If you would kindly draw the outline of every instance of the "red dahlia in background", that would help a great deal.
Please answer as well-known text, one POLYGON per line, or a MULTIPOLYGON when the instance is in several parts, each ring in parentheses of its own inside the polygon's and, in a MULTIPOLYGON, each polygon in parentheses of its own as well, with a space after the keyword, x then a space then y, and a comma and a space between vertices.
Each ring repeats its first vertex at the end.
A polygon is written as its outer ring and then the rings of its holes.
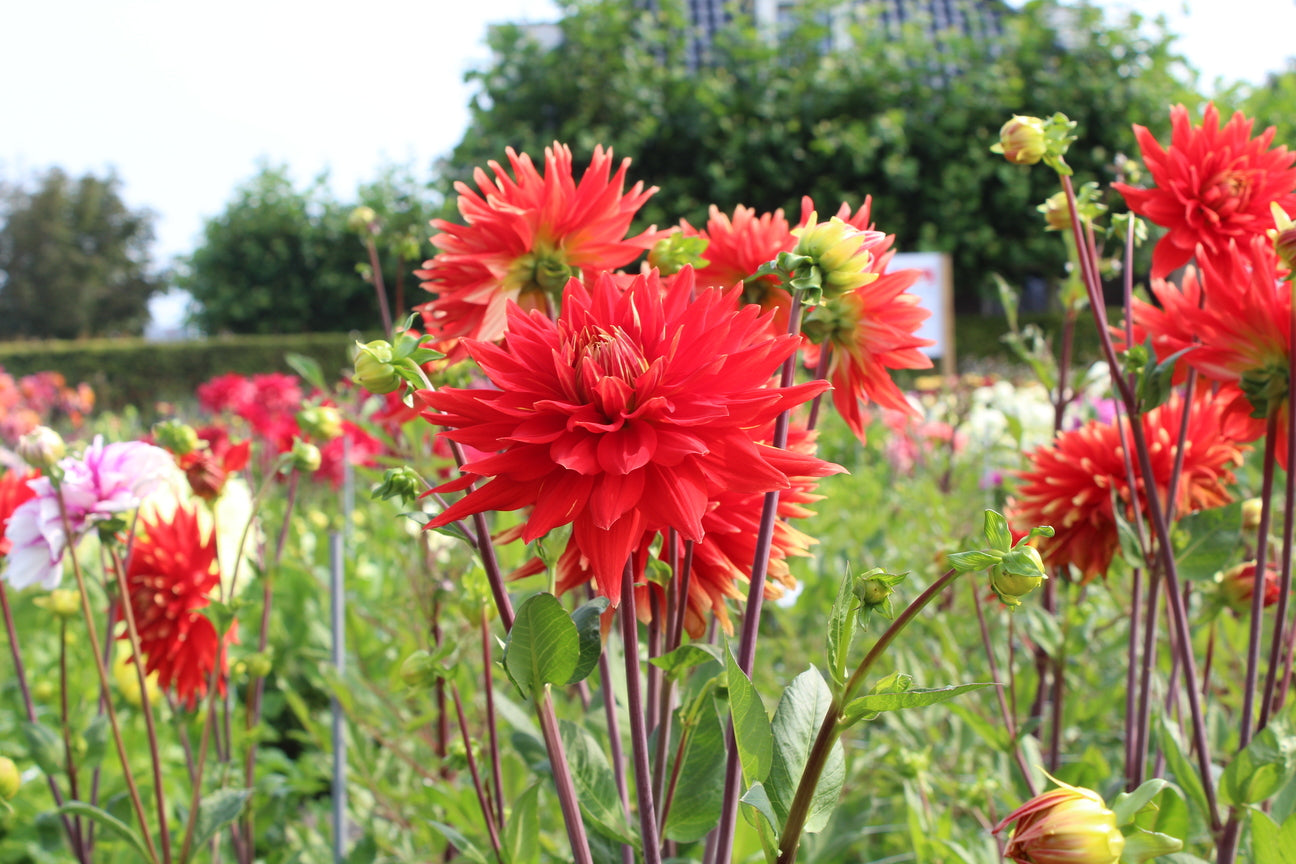
MULTIPOLYGON (((1123 453, 1121 430, 1115 425, 1092 421, 1077 429, 1059 434, 1052 443, 1037 448, 1028 455, 1030 468, 1017 474, 1020 484, 1009 508, 1009 519, 1015 525, 1051 525, 1056 532, 1053 538, 1039 538, 1037 546, 1046 563, 1053 566, 1075 565, 1085 581, 1105 576, 1119 543, 1113 507, 1113 491, 1127 519, 1136 518, 1123 453)), ((1184 448, 1184 460, 1174 512, 1179 515, 1230 503, 1227 486, 1235 481, 1230 469, 1242 462, 1239 446, 1221 432, 1222 407, 1207 395, 1193 399, 1187 433, 1181 443, 1178 438, 1184 403, 1177 393, 1165 404, 1140 417, 1148 445, 1156 494, 1164 501, 1172 474, 1177 443, 1184 448)), ((1140 508, 1146 513, 1148 488, 1136 459, 1134 466, 1140 508)), ((1126 442, 1133 447, 1128 418, 1121 417, 1126 442)))
POLYGON ((1253 122, 1237 112, 1221 130, 1218 111, 1212 103, 1206 106, 1201 127, 1192 127, 1187 109, 1180 104, 1171 110, 1172 132, 1169 148, 1164 148, 1144 126, 1134 125, 1144 162, 1156 185, 1143 190, 1126 184, 1114 184, 1132 211, 1169 230, 1153 251, 1152 277, 1163 277, 1187 263, 1196 254, 1203 264, 1225 254, 1230 240, 1243 244, 1274 226, 1269 204, 1276 202, 1288 213, 1296 212, 1296 154, 1281 146, 1270 150, 1275 131, 1272 126, 1257 138, 1250 138, 1253 122))
MULTIPOLYGON (((767 336, 768 318, 751 305, 735 310, 734 292, 694 291, 693 272, 687 268, 664 282, 655 273, 635 278, 623 292, 609 275, 600 277, 590 291, 573 279, 567 286, 558 320, 512 305, 503 346, 467 339, 464 347, 498 390, 420 391, 428 421, 447 427, 446 437, 490 454, 464 464, 465 479, 491 478, 428 524, 434 528, 479 511, 531 508, 522 536, 529 543, 562 524, 572 524, 573 540, 588 559, 599 593, 617 598, 623 568, 645 533, 676 529, 685 540, 702 540, 709 503, 722 493, 758 493, 790 487, 789 474, 816 475, 837 470, 816 458, 779 450, 753 440, 779 413, 824 391, 826 381, 777 389, 770 377, 797 348, 798 336, 767 336)), ((443 488, 464 488, 464 479, 443 488)))
POLYGON ((511 300, 525 309, 550 309, 571 276, 591 280, 600 272, 613 270, 630 263, 667 233, 650 229, 634 237, 626 236, 636 212, 657 189, 644 190, 641 182, 622 195, 629 159, 624 160, 611 177, 612 152, 596 146, 590 165, 577 184, 573 176, 572 155, 567 146, 557 143, 545 150, 544 175, 539 174, 528 155, 506 150, 513 177, 495 161, 489 163, 493 178, 480 168, 473 173, 480 194, 461 182, 456 183, 463 225, 437 219, 431 223, 438 232, 430 241, 441 251, 417 273, 436 298, 418 307, 428 332, 453 363, 466 357, 466 350, 455 343, 461 337, 496 342, 506 331, 506 310, 511 300))
MULTIPOLYGON (((147 673, 156 673, 159 686, 174 689, 177 699, 192 710, 207 691, 209 679, 220 655, 219 693, 225 693, 227 659, 213 624, 200 610, 209 605, 211 592, 221 581, 214 537, 199 525, 197 511, 180 504, 169 519, 156 515, 142 519, 141 530, 133 545, 126 573, 127 588, 139 635, 147 673)), ((226 645, 236 640, 234 625, 224 636, 226 645)))

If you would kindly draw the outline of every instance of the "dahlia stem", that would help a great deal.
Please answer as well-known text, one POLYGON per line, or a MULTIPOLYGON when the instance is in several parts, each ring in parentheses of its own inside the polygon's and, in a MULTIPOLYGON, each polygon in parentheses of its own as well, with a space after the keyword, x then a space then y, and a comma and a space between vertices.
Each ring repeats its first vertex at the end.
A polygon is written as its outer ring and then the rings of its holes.
MULTIPOLYGON (((18 684, 28 722, 37 723, 37 717, 33 701, 26 677, 15 623, 7 595, 4 581, 0 579, 0 612, 3 616, 18 684)), ((82 864, 89 864, 90 860, 78 831, 74 830, 73 822, 66 813, 59 813, 73 853, 82 864)), ((56 807, 62 808, 64 801, 56 779, 53 775, 45 774, 56 807)))
POLYGON ((375 289, 384 330, 385 338, 390 340, 393 333, 393 323, 387 297, 381 268, 381 264, 372 232, 366 232, 365 241, 370 261, 371 271, 371 283, 375 289))
MULTIPOLYGON (((820 353, 814 374, 816 380, 826 379, 830 363, 832 348, 831 342, 825 341, 820 347, 820 353)), ((807 421, 807 430, 812 431, 816 428, 824 393, 819 393, 812 400, 807 421)))
MULTIPOLYGON (((1031 797, 1035 797, 1039 793, 1020 746, 1016 720, 1009 708, 1007 698, 1002 687, 995 688, 1002 723, 1011 740, 1013 756, 1031 797)), ((1001 680, 987 626, 982 601, 975 584, 970 583, 971 593, 981 635, 983 648, 986 654, 992 681, 1001 680)))
POLYGON ((1144 567, 1132 567, 1131 593, 1129 607, 1133 611, 1128 632, 1125 705, 1125 732, 1124 736, 1126 792, 1133 791, 1139 784, 1136 778, 1135 765, 1139 758, 1138 738, 1140 726, 1138 719, 1139 703, 1137 699, 1138 689, 1138 678, 1140 619, 1137 611, 1142 597, 1142 584, 1144 567))
MULTIPOLYGON (((1133 390, 1120 372, 1120 367, 1107 325, 1101 286, 1097 278, 1096 263, 1083 254, 1081 258, 1091 308, 1098 326, 1099 339, 1115 385, 1131 417, 1130 427, 1139 461, 1140 472, 1144 478, 1154 478, 1145 437, 1137 415, 1138 402, 1133 390)), ((1168 525, 1158 495, 1147 495, 1149 512, 1163 563, 1167 597, 1178 649, 1183 657, 1185 677, 1189 680, 1196 680, 1196 667, 1191 651, 1190 627, 1183 601, 1168 525)), ((1207 816, 1213 833, 1218 834, 1221 828, 1216 800, 1210 754, 1201 702, 1196 687, 1187 687, 1189 705, 1200 776, 1207 800, 1207 816)), ((1079 244, 1082 238, 1077 212, 1074 189, 1069 176, 1061 175, 1061 182, 1068 201, 1073 231, 1079 244)))
MULTIPOLYGON (((91 608, 86 581, 72 544, 74 536, 61 489, 56 488, 56 495, 65 537, 69 539, 65 553, 71 560, 73 572, 78 586, 82 609, 101 687, 107 691, 109 678, 91 608)), ((140 794, 131 770, 116 710, 110 699, 106 704, 112 734, 130 799, 140 826, 142 838, 151 860, 158 864, 158 856, 140 794)), ((129 607, 129 602, 123 594, 123 608, 129 607)), ((164 844, 166 835, 163 831, 164 844)), ((160 812, 159 817, 165 818, 160 812)))
MULTIPOLYGON (((492 849, 499 864, 505 864, 499 834, 498 818, 502 818, 502 809, 497 817, 493 810, 492 804, 483 785, 482 777, 473 753, 473 745, 469 732, 458 687, 452 684, 450 688, 462 742, 465 749, 466 759, 479 805, 487 830, 492 849)), ((343 826, 335 826, 335 831, 340 831, 343 826)))
POLYGON ((640 689, 641 673, 638 652, 638 622, 635 611, 634 572, 632 564, 628 561, 623 569, 620 604, 620 610, 626 679, 627 703, 641 837, 644 853, 644 864, 661 864, 661 846, 657 826, 657 815, 653 799, 652 772, 649 760, 645 710, 640 689))
MULTIPOLYGON (((755 648, 764 596, 764 590, 778 505, 779 490, 765 493, 742 626, 737 661, 743 672, 750 675, 754 660, 755 648)), ((714 864, 730 864, 733 838, 741 789, 741 769, 731 720, 727 732, 728 749, 722 810, 717 832, 714 864)), ((786 410, 777 417, 772 445, 781 449, 786 447, 791 412, 786 410)), ((787 332, 800 334, 802 311, 801 291, 793 292, 787 332)), ((794 382, 796 351, 785 360, 781 371, 780 387, 787 388, 794 382)))
POLYGON ((159 832, 164 864, 171 862, 170 840, 167 824, 167 809, 161 767, 162 761, 160 755, 152 703, 148 695, 147 677, 138 629, 122 563, 115 550, 110 553, 112 569, 117 585, 118 593, 123 599, 121 606, 127 627, 127 633, 132 653, 132 664, 135 668, 152 766, 156 806, 158 810, 159 832))
POLYGON ((1263 635, 1265 586, 1268 563, 1268 540, 1272 511, 1272 493, 1276 463, 1276 448, 1278 411, 1267 417, 1261 494, 1262 504, 1258 533, 1255 571, 1252 590, 1246 672, 1243 687, 1243 707, 1240 725, 1239 752, 1251 741, 1253 733, 1253 721, 1260 660, 1260 645, 1263 635))
POLYGON ((811 747, 779 840, 778 864, 795 864, 801 836, 819 780, 831 754, 832 748, 844 729, 842 711, 874 666, 898 636, 927 605, 959 578, 961 572, 951 568, 918 596, 901 612, 877 641, 855 670, 843 689, 841 698, 834 697, 811 747))
POLYGON ((545 685, 536 695, 537 714, 548 754, 573 857, 573 864, 593 864, 592 857, 573 781, 562 743, 548 685, 545 685))
MULTIPOLYGON (((504 827, 505 812, 503 799, 500 751, 493 692, 493 680, 492 639, 487 611, 483 606, 480 619, 481 643, 482 647, 485 706, 493 789, 500 827, 504 827)), ((438 715, 443 718, 445 713, 443 709, 438 715)), ((440 694, 444 700, 444 687, 440 694)))
MULTIPOLYGON (((1156 664, 1157 646, 1157 622, 1159 618, 1159 593, 1161 573, 1158 567, 1149 568, 1142 650, 1140 654, 1138 697, 1138 707, 1135 731, 1133 758, 1128 776, 1132 777, 1133 789, 1142 784, 1145 774, 1150 741, 1151 681, 1152 670, 1156 664)), ((1138 617, 1138 609, 1135 605, 1131 618, 1135 621, 1138 617)), ((1131 630, 1137 629, 1132 622, 1131 630)))
MULTIPOLYGON (((611 753, 610 757, 614 772, 614 777, 626 822, 630 823, 632 814, 625 771, 625 761, 616 707, 616 701, 610 662, 607 652, 602 651, 599 658, 600 685, 603 696, 604 708, 611 753)), ((624 843, 621 848, 623 864, 634 864, 633 848, 624 843)))

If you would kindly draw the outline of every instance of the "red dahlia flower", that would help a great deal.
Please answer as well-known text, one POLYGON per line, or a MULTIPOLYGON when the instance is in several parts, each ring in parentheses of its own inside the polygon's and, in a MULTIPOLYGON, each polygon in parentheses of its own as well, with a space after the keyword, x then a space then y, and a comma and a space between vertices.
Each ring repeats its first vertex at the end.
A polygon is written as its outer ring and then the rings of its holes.
POLYGON ((600 272, 613 270, 628 264, 668 233, 650 229, 634 237, 625 237, 635 214, 657 187, 645 191, 641 182, 622 195, 629 159, 611 177, 612 152, 596 146, 590 165, 577 185, 573 175, 571 150, 557 142, 545 151, 544 176, 539 175, 528 155, 506 150, 513 178, 497 162, 488 163, 494 178, 478 168, 473 175, 481 194, 458 182, 459 209, 464 226, 438 219, 431 223, 439 232, 430 241, 441 251, 417 273, 436 298, 419 306, 427 331, 452 363, 464 358, 466 350, 455 343, 462 337, 495 342, 506 332, 506 310, 511 300, 525 309, 548 309, 573 275, 591 280, 600 272))
POLYGON ((12 546, 12 542, 5 534, 10 518, 19 505, 35 496, 35 492, 27 482, 39 476, 39 472, 34 471, 26 472, 8 468, 0 478, 0 557, 7 556, 12 546))
MULTIPOLYGON (((1010 520, 1017 525, 1051 525, 1056 531, 1054 538, 1040 538, 1037 544, 1046 564, 1054 566, 1075 565, 1085 582, 1106 574, 1119 542, 1113 510, 1113 491, 1123 506, 1125 519, 1135 518, 1124 458, 1121 431, 1117 426, 1092 421, 1077 429, 1059 434, 1052 443, 1037 448, 1029 454, 1030 468, 1017 474, 1020 484, 1010 507, 1010 520)), ((1207 396, 1193 399, 1186 437, 1178 444, 1184 448, 1184 463, 1178 488, 1175 512, 1180 515, 1229 503, 1231 499, 1226 487, 1235 480, 1230 469, 1242 461, 1239 446, 1221 433, 1221 406, 1207 396)), ((1177 394, 1168 402, 1140 417, 1150 452, 1156 494, 1164 501, 1172 473, 1184 402, 1177 394)), ((1134 468, 1140 507, 1147 508, 1147 484, 1135 459, 1134 468)), ((1133 447, 1128 418, 1122 417, 1126 441, 1133 447)))
POLYGON ((731 218, 712 205, 706 227, 700 231, 683 222, 684 232, 707 238, 708 244, 703 256, 709 264, 696 272, 698 286, 728 289, 740 283, 744 285, 743 300, 776 312, 771 322, 771 333, 786 333, 791 296, 774 274, 755 278, 756 271, 763 265, 775 259, 781 251, 791 251, 796 244, 796 240, 782 210, 758 215, 753 209, 738 204, 731 218))
MULTIPOLYGON (((160 687, 173 687, 177 698, 192 710, 207 691, 209 679, 220 655, 219 693, 225 693, 227 658, 213 624, 200 611, 210 603, 210 593, 221 582, 214 535, 200 527, 196 511, 180 504, 168 521, 159 516, 142 518, 142 529, 132 548, 126 574, 127 590, 139 633, 146 672, 156 673, 160 687)), ((236 626, 232 626, 222 639, 227 646, 235 640, 236 626)))
MULTIPOLYGON (((492 478, 428 523, 435 528, 478 511, 532 508, 521 536, 529 543, 562 524, 572 524, 573 538, 590 561, 598 589, 604 596, 617 597, 623 568, 645 533, 676 529, 684 539, 701 540, 709 504, 721 493, 758 493, 790 487, 789 475, 833 470, 814 457, 800 456, 753 441, 752 431, 766 428, 779 413, 824 391, 824 381, 785 388, 770 387, 771 376, 797 348, 798 336, 768 337, 768 318, 751 305, 734 311, 734 292, 694 291, 693 272, 687 268, 663 283, 656 273, 638 277, 623 292, 609 275, 600 277, 590 293, 576 279, 568 283, 558 321, 513 305, 508 312, 508 335, 502 347, 467 339, 464 347, 498 389, 421 391, 429 421, 447 427, 446 437, 491 454, 464 464, 465 475, 492 478)), ((464 488, 463 479, 442 488, 464 488)))
POLYGON ((1187 109, 1180 104, 1171 110, 1172 134, 1168 149, 1163 147, 1144 126, 1134 125, 1144 161, 1156 185, 1144 190, 1124 184, 1114 184, 1132 211, 1169 230, 1157 244, 1153 254, 1152 277, 1164 277, 1197 255, 1201 264, 1226 254, 1230 239, 1244 244, 1273 225, 1269 204, 1276 202, 1287 212, 1296 212, 1296 155, 1284 147, 1270 148, 1275 132, 1272 127, 1255 139, 1250 138, 1253 122, 1238 112, 1221 130, 1216 106, 1207 104, 1200 128, 1191 126, 1187 109))

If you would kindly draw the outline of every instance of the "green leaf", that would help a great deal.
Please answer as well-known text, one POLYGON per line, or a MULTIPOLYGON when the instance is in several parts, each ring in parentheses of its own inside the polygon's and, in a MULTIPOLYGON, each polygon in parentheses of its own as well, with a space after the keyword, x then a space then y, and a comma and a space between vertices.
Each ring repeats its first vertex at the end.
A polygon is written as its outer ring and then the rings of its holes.
POLYGON ((1011 533, 1006 518, 995 510, 986 509, 984 516, 983 534, 991 549, 1006 553, 1012 546, 1011 533))
POLYGON ((681 842, 692 842, 702 839, 718 822, 723 807, 724 777, 727 753, 724 729, 713 710, 700 710, 694 725, 684 725, 679 714, 677 729, 680 736, 687 735, 683 749, 678 758, 683 761, 679 774, 682 780, 677 785, 663 832, 666 837, 681 842))
POLYGON ((320 365, 314 358, 302 354, 289 352, 285 356, 285 363, 316 389, 323 392, 329 392, 329 387, 322 372, 320 365))
POLYGON ((971 572, 985 569, 998 563, 1002 558, 1002 554, 992 550, 973 550, 948 554, 947 559, 951 567, 961 572, 971 572))
POLYGON ((606 836, 639 849, 642 845, 627 826, 612 768, 603 751, 588 730, 569 721, 559 720, 559 730, 566 754, 566 761, 577 792, 582 811, 592 828, 600 831, 606 836))
POLYGON ((505 825, 504 848, 508 864, 536 864, 540 859, 540 845, 536 841, 540 831, 539 814, 539 793, 541 784, 537 783, 529 787, 513 801, 513 805, 505 825))
POLYGON ((773 743, 770 722, 763 703, 747 675, 742 671, 729 649, 724 650, 728 676, 728 700, 737 748, 744 776, 749 784, 765 780, 770 770, 773 753, 773 743))
POLYGON ((741 803, 748 805, 754 813, 765 819, 771 831, 778 832, 778 824, 779 820, 775 813, 772 803, 764 786, 760 781, 751 785, 740 799, 741 803))
POLYGON ((1296 864, 1296 816, 1289 816, 1280 827, 1268 816, 1259 810, 1252 810, 1250 820, 1254 864, 1296 864))
POLYGON ((529 698, 546 684, 562 684, 568 681, 576 670, 581 653, 580 638, 576 626, 556 597, 547 593, 539 593, 529 598, 518 608, 513 626, 509 634, 504 657, 506 669, 525 697, 529 698))
POLYGON ((55 731, 38 722, 24 722, 21 727, 27 742, 29 758, 48 776, 57 776, 65 770, 63 762, 65 755, 63 741, 55 731))
POLYGON ((1116 826, 1123 826, 1132 822, 1135 816, 1140 812, 1164 789, 1169 785, 1168 781, 1160 778, 1155 778, 1145 782, 1132 792, 1121 793, 1114 801, 1111 808, 1116 818, 1116 826))
POLYGON ((1165 834, 1136 829, 1135 832, 1125 837, 1125 844, 1120 857, 1121 864, 1139 864, 1150 859, 1182 850, 1184 844, 1182 840, 1165 834))
POLYGON ((1209 810, 1205 793, 1200 777, 1195 769, 1188 761, 1178 739, 1177 732, 1163 715, 1161 719, 1160 743, 1166 758, 1166 765, 1175 781, 1192 803, 1196 805, 1201 815, 1208 818, 1209 810))
POLYGON ((109 728, 108 718, 106 714, 98 714, 88 724, 83 735, 86 745, 86 751, 79 761, 79 766, 85 768, 92 768, 98 766, 102 761, 106 752, 109 728))
POLYGON ((1220 797, 1223 803, 1239 806, 1260 802, 1277 792, 1296 771, 1296 736, 1289 734, 1286 724, 1280 720, 1275 720, 1258 733, 1248 746, 1238 753, 1224 770, 1219 787, 1220 797))
POLYGON ((491 860, 464 835, 452 826, 429 819, 427 824, 442 834, 449 843, 453 845, 460 854, 476 864, 492 864, 491 860))
POLYGON ((140 860, 147 861, 153 859, 139 833, 131 827, 102 809, 80 801, 71 801, 56 810, 57 813, 86 817, 99 823, 125 840, 139 853, 140 860))
POLYGON ((1187 580, 1207 580, 1239 558, 1242 539, 1239 529, 1241 522, 1241 501, 1225 507, 1205 509, 1185 516, 1179 520, 1175 530, 1175 538, 1182 541, 1176 544, 1176 565, 1181 578, 1187 580))
POLYGON ((223 827, 237 819, 246 803, 252 796, 253 788, 227 788, 217 790, 204 797, 200 801, 194 840, 191 848, 200 849, 223 827))
POLYGON ((868 694, 857 698, 848 703, 843 713, 844 721, 849 725, 864 719, 873 719, 879 712, 932 705, 947 701, 963 693, 972 691, 995 685, 991 682, 983 682, 949 686, 941 688, 909 690, 902 692, 868 694))
POLYGON ((859 603, 853 592, 854 578, 848 570, 842 581, 830 614, 827 638, 828 667, 835 693, 843 689, 848 678, 847 664, 855 630, 859 603))
POLYGON ((602 652, 601 625, 601 616, 610 604, 608 598, 599 597, 586 603, 572 613, 571 618, 577 632, 579 641, 579 657, 576 667, 571 676, 565 683, 573 684, 585 679, 597 665, 602 652))
POLYGON ((1124 506, 1114 488, 1111 493, 1112 511, 1116 521, 1120 548, 1122 556, 1131 567, 1144 567, 1146 563, 1138 533, 1134 526, 1124 516, 1124 506))
MULTIPOLYGON (((832 692, 818 671, 812 667, 793 680, 781 697, 772 724, 774 747, 773 760, 765 786, 779 818, 779 828, 783 825, 802 778, 810 751, 833 702, 832 692)), ((807 833, 816 833, 824 828, 839 800, 845 777, 845 761, 841 745, 838 739, 833 745, 816 786, 803 830, 807 833)))
POLYGON ((687 670, 712 660, 723 664, 722 648, 708 643, 691 642, 680 646, 667 654, 649 659, 651 663, 664 670, 668 679, 674 681, 679 679, 687 670))

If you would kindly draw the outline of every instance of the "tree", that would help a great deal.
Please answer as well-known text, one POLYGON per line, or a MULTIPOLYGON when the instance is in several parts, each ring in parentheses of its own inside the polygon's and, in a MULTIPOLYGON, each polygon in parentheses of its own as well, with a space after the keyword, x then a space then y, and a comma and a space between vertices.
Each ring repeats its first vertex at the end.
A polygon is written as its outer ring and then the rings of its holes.
MULTIPOLYGON (((343 332, 354 329, 376 330, 381 328, 378 303, 369 276, 369 256, 361 236, 347 224, 355 206, 336 201, 322 176, 301 190, 295 187, 285 167, 266 166, 237 190, 222 214, 206 223, 202 245, 183 262, 178 282, 197 302, 190 321, 207 333, 343 332)), ((402 284, 400 274, 421 253, 421 245, 409 241, 415 221, 427 222, 428 207, 418 202, 420 190, 407 173, 393 167, 361 190, 361 202, 375 211, 381 229, 378 244, 388 295, 402 284), (398 235, 407 241, 396 245, 398 235)), ((429 231, 418 232, 424 241, 429 231)))
POLYGON ((662 187, 643 212, 643 221, 669 225, 681 216, 698 226, 711 202, 729 212, 739 202, 763 211, 784 207, 793 221, 800 216, 799 196, 808 193, 825 212, 871 194, 878 228, 897 235, 898 249, 951 252, 959 307, 974 308, 997 271, 1013 281, 1061 273, 1063 245, 1044 234, 1033 207, 1058 188, 1048 170, 1025 171, 987 153, 1009 115, 1066 113, 1080 125, 1068 159, 1082 178, 1111 179, 1108 167, 1118 152, 1136 154, 1131 123, 1165 131, 1171 103, 1200 101, 1182 80, 1193 78, 1163 27, 1149 29, 1137 14, 1110 26, 1095 7, 1034 0, 1017 13, 1002 7, 1002 33, 990 41, 943 32, 938 41, 918 22, 896 31, 867 16, 868 4, 803 3, 806 14, 776 40, 739 20, 717 34, 701 64, 689 64, 684 13, 678 0, 658 0, 655 12, 614 0, 562 0, 561 43, 551 51, 522 28, 500 28, 491 35, 494 64, 469 76, 477 86, 468 132, 440 169, 447 182, 471 177, 472 167, 500 158, 506 145, 535 154, 556 139, 572 145, 578 163, 599 142, 635 159, 631 177, 662 187), (849 48, 829 50, 846 33, 849 48))
POLYGON ((88 174, 76 180, 54 167, 38 178, 33 189, 18 184, 0 194, 0 338, 67 338, 140 334, 148 318, 148 300, 164 287, 164 278, 151 270, 149 246, 153 240, 152 214, 145 210, 130 210, 120 197, 118 178, 112 174, 102 178, 88 174))

